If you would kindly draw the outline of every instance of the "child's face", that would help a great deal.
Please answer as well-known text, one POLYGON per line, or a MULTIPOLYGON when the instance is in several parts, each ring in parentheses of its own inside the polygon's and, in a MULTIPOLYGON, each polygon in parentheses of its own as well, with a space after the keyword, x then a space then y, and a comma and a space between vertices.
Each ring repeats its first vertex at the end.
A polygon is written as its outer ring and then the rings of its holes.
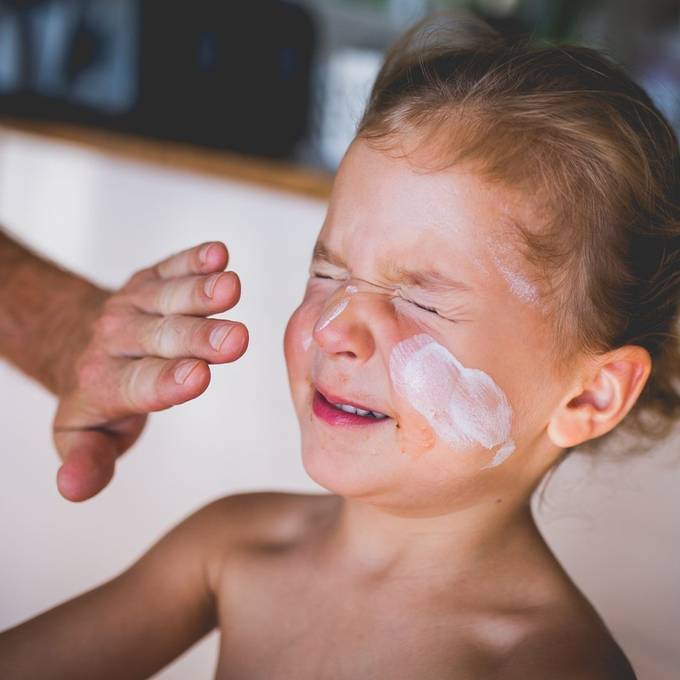
POLYGON ((339 167, 325 221, 317 241, 318 256, 313 259, 304 299, 288 321, 284 345, 292 396, 301 427, 303 464, 312 478, 335 493, 422 512, 485 493, 498 493, 498 479, 517 481, 518 470, 529 471, 533 452, 546 445, 545 427, 563 392, 551 377, 547 332, 540 295, 529 279, 527 266, 513 245, 507 218, 532 219, 520 197, 458 168, 430 172, 415 164, 418 157, 394 158, 356 139, 339 167), (351 415, 331 407, 317 392, 317 388, 337 402, 356 404, 389 417, 351 415), (441 280, 428 278, 435 271, 441 280))

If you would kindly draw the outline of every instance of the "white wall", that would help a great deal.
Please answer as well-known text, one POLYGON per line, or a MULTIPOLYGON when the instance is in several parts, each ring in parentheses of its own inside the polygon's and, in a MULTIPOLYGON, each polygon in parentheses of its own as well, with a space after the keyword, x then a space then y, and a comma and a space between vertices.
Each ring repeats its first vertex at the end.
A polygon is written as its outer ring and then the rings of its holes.
MULTIPOLYGON (((214 367, 211 388, 195 402, 152 416, 140 443, 120 460, 114 480, 106 490, 84 504, 70 504, 57 493, 54 480, 59 461, 51 446, 50 424, 55 400, 4 363, 0 363, 0 459, 2 463, 2 499, 0 503, 0 631, 109 579, 130 564, 170 527, 211 499, 241 490, 274 489, 316 491, 321 489, 307 477, 299 459, 299 435, 287 385, 282 346, 283 331, 288 317, 301 298, 312 246, 325 212, 324 203, 257 187, 110 158, 91 150, 17 134, 0 134, 0 221, 43 253, 107 286, 119 286, 130 273, 172 252, 207 239, 225 240, 231 252, 229 268, 240 273, 243 299, 223 317, 242 320, 250 329, 250 345, 245 357, 230 365, 214 367)), ((680 590, 679 468, 674 458, 680 438, 643 459, 618 461, 592 469, 575 456, 562 467, 549 488, 549 508, 539 514, 540 526, 571 574, 595 604, 636 666, 642 680, 672 680, 679 666, 680 590)), ((155 677, 164 680, 213 677, 218 635, 216 631, 155 677)))

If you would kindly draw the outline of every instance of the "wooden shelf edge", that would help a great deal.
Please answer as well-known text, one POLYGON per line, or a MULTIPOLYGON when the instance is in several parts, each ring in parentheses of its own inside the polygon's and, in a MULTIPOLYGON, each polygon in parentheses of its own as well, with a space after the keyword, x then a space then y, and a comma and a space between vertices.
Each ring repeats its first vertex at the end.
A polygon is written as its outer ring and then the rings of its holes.
POLYGON ((226 151, 214 150, 176 142, 155 140, 122 133, 88 128, 72 124, 18 120, 0 117, 0 129, 70 142, 116 156, 162 166, 191 171, 227 179, 241 181, 323 200, 328 200, 333 178, 331 173, 309 168, 299 167, 287 162, 258 158, 226 151))

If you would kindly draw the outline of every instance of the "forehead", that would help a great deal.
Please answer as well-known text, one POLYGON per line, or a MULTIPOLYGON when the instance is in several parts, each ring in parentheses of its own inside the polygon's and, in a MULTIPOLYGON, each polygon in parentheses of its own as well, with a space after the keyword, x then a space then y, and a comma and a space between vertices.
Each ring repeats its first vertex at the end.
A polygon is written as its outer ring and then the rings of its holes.
POLYGON ((327 215, 319 238, 330 250, 356 262, 363 258, 374 257, 377 249, 384 255, 397 261, 409 261, 413 266, 437 263, 467 274, 471 280, 480 277, 480 268, 486 270, 492 261, 489 245, 498 242, 509 243, 514 232, 513 223, 518 217, 520 202, 517 195, 504 187, 491 184, 469 169, 453 167, 442 170, 430 170, 415 153, 402 158, 376 149, 363 140, 355 140, 347 151, 336 176, 327 215))

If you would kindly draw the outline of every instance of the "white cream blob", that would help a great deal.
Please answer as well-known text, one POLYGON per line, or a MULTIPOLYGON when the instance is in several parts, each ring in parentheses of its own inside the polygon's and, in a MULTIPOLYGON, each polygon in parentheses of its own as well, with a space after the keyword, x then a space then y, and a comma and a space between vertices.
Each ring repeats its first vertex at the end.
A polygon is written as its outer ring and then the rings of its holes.
POLYGON ((493 467, 503 462, 516 448, 511 438, 512 410, 506 396, 490 376, 481 370, 463 366, 451 352, 427 334, 417 334, 398 343, 392 350, 389 362, 391 380, 398 393, 424 417, 439 437, 450 445, 460 449, 465 449, 480 445, 488 449, 498 448, 491 463, 485 467, 493 467))

